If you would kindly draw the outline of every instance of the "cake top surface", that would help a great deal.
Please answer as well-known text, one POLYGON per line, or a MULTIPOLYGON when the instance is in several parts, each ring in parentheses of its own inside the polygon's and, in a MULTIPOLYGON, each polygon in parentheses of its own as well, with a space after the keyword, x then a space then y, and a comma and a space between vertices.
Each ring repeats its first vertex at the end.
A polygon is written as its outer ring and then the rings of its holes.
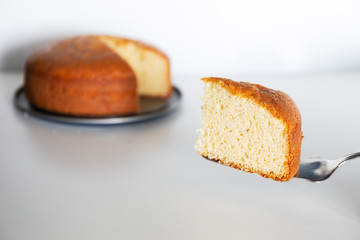
POLYGON ((27 70, 34 74, 49 76, 64 80, 78 80, 85 79, 88 81, 103 81, 117 79, 126 79, 135 77, 129 65, 117 54, 100 41, 97 36, 80 36, 59 41, 45 46, 32 53, 27 60, 26 65, 27 70))
POLYGON ((100 39, 109 39, 115 43, 116 44, 133 44, 145 50, 151 51, 162 56, 162 57, 167 59, 168 60, 169 60, 168 56, 163 52, 159 49, 154 46, 147 44, 143 42, 132 39, 126 38, 122 38, 113 36, 105 35, 100 35, 96 36, 93 36, 100 39))
POLYGON ((269 110, 273 116, 286 122, 298 122, 299 119, 301 119, 300 113, 297 107, 291 98, 286 94, 280 91, 271 89, 260 85, 244 82, 236 82, 229 79, 223 78, 210 77, 208 78, 201 78, 205 82, 210 82, 214 83, 219 84, 224 88, 228 90, 231 94, 246 97, 255 100, 259 104, 269 110))

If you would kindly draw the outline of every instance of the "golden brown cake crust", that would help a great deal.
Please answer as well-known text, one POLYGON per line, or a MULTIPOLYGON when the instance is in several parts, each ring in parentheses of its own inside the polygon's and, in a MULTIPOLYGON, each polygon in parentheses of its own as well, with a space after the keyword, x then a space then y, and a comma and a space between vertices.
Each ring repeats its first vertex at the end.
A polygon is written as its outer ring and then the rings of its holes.
POLYGON ((236 169, 250 173, 255 173, 255 172, 259 175, 266 178, 270 178, 277 181, 287 181, 291 179, 291 178, 287 180, 286 178, 280 177, 277 175, 273 173, 266 174, 259 172, 256 171, 256 169, 245 167, 243 165, 225 161, 218 159, 212 159, 205 155, 201 154, 204 157, 208 159, 222 164, 236 169))
POLYGON ((124 114, 133 114, 138 112, 138 98, 136 90, 137 89, 135 76, 129 65, 94 36, 84 36, 64 40, 42 48, 30 55, 26 63, 25 76, 25 88, 26 94, 30 102, 37 107, 53 112, 79 116, 102 116, 124 114))
MULTIPOLYGON (((280 91, 270 89, 260 85, 242 82, 235 82, 229 79, 210 77, 201 79, 205 82, 211 82, 219 84, 234 95, 246 97, 252 99, 261 106, 268 110, 274 117, 284 122, 289 137, 288 140, 288 158, 287 166, 289 174, 281 178, 271 175, 259 174, 265 177, 281 181, 288 181, 298 172, 300 161, 302 135, 301 126, 301 116, 297 107, 291 98, 286 94, 280 91)), ((229 166, 250 172, 255 172, 251 169, 244 169, 240 166, 230 164, 229 166)))

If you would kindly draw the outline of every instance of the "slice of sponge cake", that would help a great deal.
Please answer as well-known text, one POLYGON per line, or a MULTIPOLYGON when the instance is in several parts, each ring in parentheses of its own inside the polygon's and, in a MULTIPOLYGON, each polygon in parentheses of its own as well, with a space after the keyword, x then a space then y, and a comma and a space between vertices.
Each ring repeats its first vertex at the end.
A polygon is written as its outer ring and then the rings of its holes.
POLYGON ((259 85, 241 82, 235 82, 229 79, 217 78, 203 78, 205 85, 205 94, 203 98, 202 115, 202 125, 196 147, 199 154, 210 159, 218 161, 223 164, 231 167, 249 172, 255 172, 264 177, 280 181, 289 181, 297 172, 299 167, 302 137, 300 112, 290 97, 283 92, 270 89, 259 85))

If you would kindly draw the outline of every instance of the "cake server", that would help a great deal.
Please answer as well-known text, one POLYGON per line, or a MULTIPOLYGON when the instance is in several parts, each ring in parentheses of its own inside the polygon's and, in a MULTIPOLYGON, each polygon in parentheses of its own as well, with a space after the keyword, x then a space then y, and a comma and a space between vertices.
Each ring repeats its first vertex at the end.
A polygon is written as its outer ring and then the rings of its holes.
POLYGON ((319 157, 301 157, 299 169, 298 173, 295 177, 306 179, 312 181, 317 182, 325 180, 331 176, 339 166, 348 161, 358 158, 360 159, 360 152, 350 154, 338 159, 333 160, 329 160, 319 157))
MULTIPOLYGON (((337 168, 347 161, 352 160, 358 158, 360 159, 360 152, 350 154, 338 159, 332 160, 325 159, 321 157, 301 157, 299 169, 298 173, 293 177, 302 178, 314 182, 318 182, 323 181, 327 179, 334 173, 337 168)), ((209 159, 205 157, 204 158, 211 161, 217 162, 217 161, 209 159)))

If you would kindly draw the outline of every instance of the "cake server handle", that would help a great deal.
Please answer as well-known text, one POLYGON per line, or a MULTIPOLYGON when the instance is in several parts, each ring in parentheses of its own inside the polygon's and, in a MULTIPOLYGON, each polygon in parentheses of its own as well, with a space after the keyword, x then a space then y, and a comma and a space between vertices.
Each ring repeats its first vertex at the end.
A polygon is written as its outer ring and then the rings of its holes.
POLYGON ((333 160, 329 160, 319 157, 302 157, 300 162, 299 171, 296 177, 306 179, 310 181, 317 182, 325 180, 331 176, 339 166, 348 161, 355 159, 360 159, 360 152, 355 152, 357 153, 350 154, 338 159, 333 160))

